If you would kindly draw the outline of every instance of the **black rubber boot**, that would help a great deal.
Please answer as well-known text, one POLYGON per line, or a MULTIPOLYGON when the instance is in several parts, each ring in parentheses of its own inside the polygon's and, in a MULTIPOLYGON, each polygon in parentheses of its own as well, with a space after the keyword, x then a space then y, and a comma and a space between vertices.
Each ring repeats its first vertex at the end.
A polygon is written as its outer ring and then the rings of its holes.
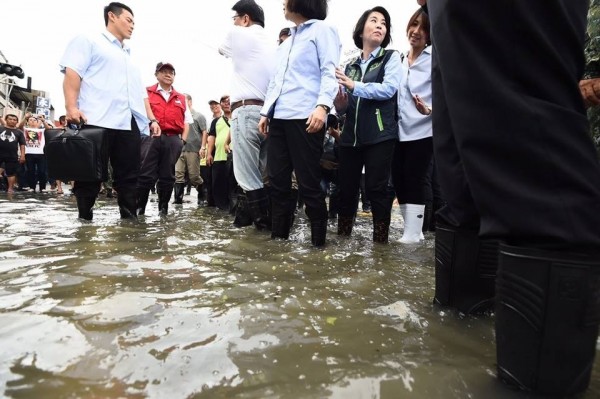
POLYGON ((253 190, 246 193, 248 208, 252 218, 253 222, 258 230, 262 230, 264 229, 271 230, 270 202, 266 188, 262 188, 257 190, 253 190))
POLYGON ((173 187, 157 187, 157 191, 158 199, 159 200, 158 205, 159 215, 163 216, 167 216, 168 212, 168 207, 171 197, 173 191, 173 187))
POLYGON ((354 221, 354 216, 346 216, 338 215, 338 227, 337 234, 341 236, 350 236, 352 232, 354 221))
POLYGON ((312 245, 316 247, 320 247, 325 245, 327 228, 327 219, 319 220, 311 221, 311 241, 312 245))
POLYGON ((245 193, 242 192, 238 194, 235 209, 235 215, 233 225, 239 228, 248 226, 252 225, 252 219, 251 214, 248 208, 247 198, 245 193))
POLYGON ((272 223, 271 238, 275 238, 288 239, 289 237, 291 227, 293 218, 293 214, 287 215, 280 217, 272 217, 272 223))
POLYGON ((434 230, 430 230, 430 228, 433 216, 433 206, 431 202, 427 202, 429 203, 425 203, 425 206, 423 214, 423 221, 422 232, 424 233, 430 231, 434 231, 435 229, 434 230))
POLYGON ((205 206, 207 205, 205 188, 204 183, 200 185, 199 184, 196 188, 197 192, 197 205, 200 206, 205 206))
POLYGON ((433 233, 436 229, 437 221, 437 213, 445 204, 443 201, 435 200, 435 198, 432 204, 431 215, 429 222, 428 230, 433 233))
POLYGON ((185 183, 175 183, 174 186, 174 204, 181 204, 183 203, 183 199, 185 187, 185 183))
POLYGON ((436 282, 434 302, 444 306, 453 307, 466 314, 472 314, 481 313, 493 309, 495 292, 495 281, 498 259, 498 242, 490 240, 479 240, 477 232, 469 231, 460 231, 445 225, 438 224, 436 228, 435 255, 435 274, 436 282))
POLYGON ((96 197, 82 197, 76 196, 77 205, 78 209, 78 218, 91 221, 93 218, 93 207, 95 203, 96 197))
POLYGON ((145 212, 146 206, 148 202, 150 191, 150 189, 137 188, 137 215, 145 215, 145 212))
POLYGON ((290 193, 290 197, 293 202, 294 202, 293 207, 294 210, 302 208, 303 202, 300 198, 298 189, 294 189, 292 188, 290 193))
POLYGON ((593 366, 600 321, 600 255, 588 256, 565 252, 553 252, 534 249, 501 245, 497 282, 496 333, 498 376, 504 383, 545 396, 564 397, 582 392, 588 387, 593 366))
POLYGON ((120 189, 119 194, 117 198, 120 214, 122 219, 137 219, 137 192, 134 190, 128 190, 120 189))
POLYGON ((373 220, 373 242, 380 243, 388 243, 389 235, 390 220, 373 220))

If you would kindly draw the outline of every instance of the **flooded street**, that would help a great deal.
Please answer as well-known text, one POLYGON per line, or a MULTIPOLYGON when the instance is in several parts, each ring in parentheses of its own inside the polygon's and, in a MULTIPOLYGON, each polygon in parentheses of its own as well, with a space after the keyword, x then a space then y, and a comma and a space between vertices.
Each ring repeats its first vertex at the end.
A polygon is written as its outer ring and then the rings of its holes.
MULTIPOLYGON (((159 218, 154 194, 140 223, 119 220, 116 199, 98 199, 92 224, 79 221, 73 195, 18 193, 11 197, 0 194, 0 393, 7 398, 372 398, 526 398, 523 394, 508 389, 496 380, 493 317, 467 318, 431 305, 434 289, 433 234, 420 246, 372 245, 370 218, 361 216, 351 239, 337 238, 335 225, 330 222, 327 247, 313 250, 305 216, 299 213, 290 241, 271 241, 268 233, 232 228, 231 217, 212 208, 196 208, 194 189, 181 206, 170 205, 168 218, 159 218)), ((591 386, 584 398, 600 398, 600 356, 597 352, 591 386)), ((400 237, 401 217, 395 208, 390 237, 393 242, 400 237)))

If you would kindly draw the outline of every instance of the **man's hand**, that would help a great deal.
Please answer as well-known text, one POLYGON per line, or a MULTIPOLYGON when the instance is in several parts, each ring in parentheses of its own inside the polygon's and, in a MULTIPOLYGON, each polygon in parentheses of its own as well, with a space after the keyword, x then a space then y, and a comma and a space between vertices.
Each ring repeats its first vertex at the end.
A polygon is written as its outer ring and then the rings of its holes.
POLYGON ((260 133, 266 136, 268 135, 268 124, 269 122, 267 117, 263 116, 261 116, 261 118, 258 124, 258 129, 260 133))
POLYGON ((66 118, 68 122, 73 123, 78 125, 87 122, 87 117, 77 108, 73 108, 71 109, 67 109, 66 118))
POLYGON ((150 125, 151 136, 154 137, 156 137, 161 135, 161 130, 159 125, 158 122, 152 122, 150 125))
POLYGON ((224 148, 226 153, 230 153, 231 151, 231 149, 230 144, 226 143, 225 145, 224 143, 224 148))
POLYGON ((212 166, 213 162, 214 162, 213 155, 211 154, 207 154, 206 159, 206 163, 208 166, 212 166))
POLYGON ((309 133, 316 133, 320 131, 323 127, 326 121, 327 117, 327 113, 323 107, 317 106, 308 118, 306 123, 307 127, 306 131, 309 133))
POLYGON ((587 79, 579 81, 579 87, 586 107, 594 106, 600 104, 600 78, 596 78, 592 79, 587 79))
POLYGON ((22 153, 20 156, 19 161, 20 164, 25 164, 26 160, 25 154, 22 153))

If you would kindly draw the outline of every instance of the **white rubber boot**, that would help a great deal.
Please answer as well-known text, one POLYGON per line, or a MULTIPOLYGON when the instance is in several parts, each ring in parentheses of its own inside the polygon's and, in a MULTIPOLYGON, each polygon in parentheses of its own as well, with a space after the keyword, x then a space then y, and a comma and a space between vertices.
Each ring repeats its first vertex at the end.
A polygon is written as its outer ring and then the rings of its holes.
POLYGON ((402 237, 398 242, 406 244, 413 243, 417 243, 424 239, 422 229, 424 218, 424 213, 425 205, 413 204, 401 204, 400 207, 404 222, 404 229, 402 237))

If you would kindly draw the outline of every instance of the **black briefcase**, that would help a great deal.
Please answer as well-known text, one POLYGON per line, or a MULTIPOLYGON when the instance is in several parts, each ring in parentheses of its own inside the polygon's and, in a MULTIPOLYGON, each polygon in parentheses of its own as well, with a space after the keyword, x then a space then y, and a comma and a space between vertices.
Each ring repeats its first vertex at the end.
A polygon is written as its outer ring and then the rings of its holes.
POLYGON ((98 127, 91 127, 83 126, 76 129, 67 128, 61 129, 45 129, 45 143, 44 152, 47 158, 48 177, 64 181, 106 181, 107 172, 103 158, 106 151, 105 140, 105 133, 106 129, 98 127))

